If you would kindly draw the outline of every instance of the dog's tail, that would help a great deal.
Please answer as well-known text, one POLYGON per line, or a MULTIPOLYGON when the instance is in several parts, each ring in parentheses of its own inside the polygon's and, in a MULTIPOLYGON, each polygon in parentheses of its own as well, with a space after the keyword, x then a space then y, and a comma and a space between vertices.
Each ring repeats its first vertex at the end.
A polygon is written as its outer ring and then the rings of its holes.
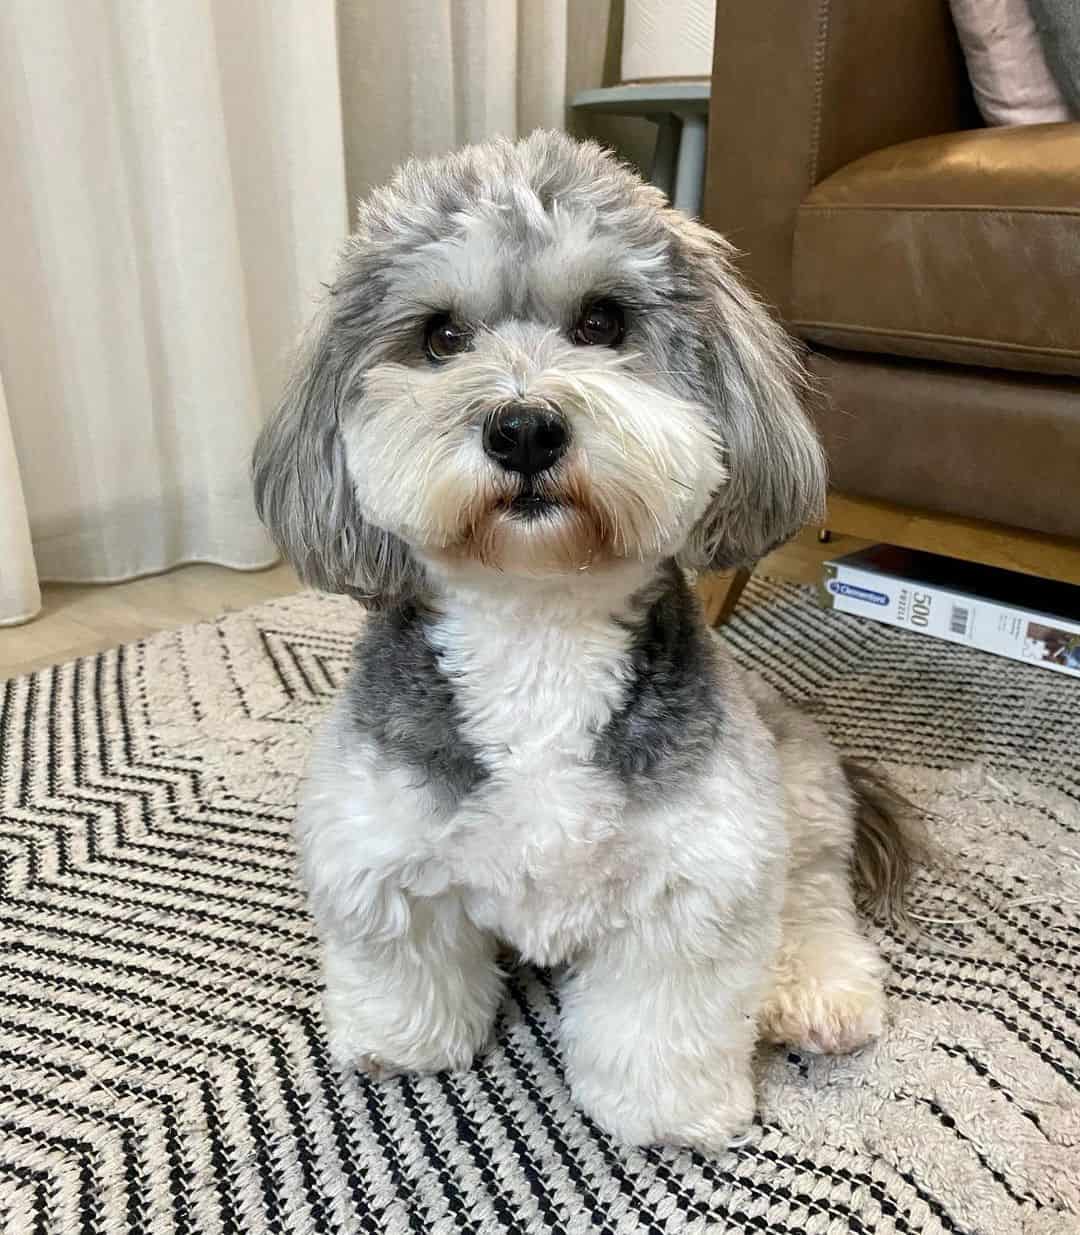
POLYGON ((852 861, 856 896, 860 908, 870 916, 901 924, 906 919, 905 898, 915 868, 928 858, 928 840, 919 810, 880 775, 846 758, 841 764, 855 800, 856 832, 852 861))

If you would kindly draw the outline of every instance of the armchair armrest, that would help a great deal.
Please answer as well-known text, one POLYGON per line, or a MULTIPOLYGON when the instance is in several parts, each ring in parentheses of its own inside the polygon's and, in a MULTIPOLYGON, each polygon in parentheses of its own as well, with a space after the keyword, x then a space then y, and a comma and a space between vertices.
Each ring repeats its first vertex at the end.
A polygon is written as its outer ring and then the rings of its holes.
POLYGON ((871 151, 916 138, 979 125, 947 0, 718 0, 704 219, 745 254, 740 266, 759 292, 787 316, 790 295, 792 246, 797 208, 813 186, 842 166, 871 151))

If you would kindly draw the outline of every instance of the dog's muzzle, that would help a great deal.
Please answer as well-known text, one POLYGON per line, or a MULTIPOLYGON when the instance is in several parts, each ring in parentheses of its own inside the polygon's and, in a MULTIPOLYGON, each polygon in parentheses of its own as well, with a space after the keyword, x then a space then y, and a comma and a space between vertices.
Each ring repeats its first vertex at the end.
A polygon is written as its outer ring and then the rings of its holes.
POLYGON ((508 404, 492 414, 484 424, 483 447, 488 456, 507 471, 530 477, 548 470, 563 456, 570 442, 570 430, 565 418, 548 407, 525 404, 508 404))

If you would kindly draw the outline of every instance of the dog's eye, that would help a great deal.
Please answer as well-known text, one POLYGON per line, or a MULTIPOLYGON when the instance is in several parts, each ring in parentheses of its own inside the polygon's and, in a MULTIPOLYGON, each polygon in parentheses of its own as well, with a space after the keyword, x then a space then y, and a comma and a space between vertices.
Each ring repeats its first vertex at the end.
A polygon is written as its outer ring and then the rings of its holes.
POLYGON ((425 348, 431 358, 437 360, 444 359, 466 350, 471 345, 472 333, 467 328, 453 321, 448 315, 440 314, 430 319, 425 328, 425 348))
POLYGON ((582 314, 574 328, 572 337, 575 344, 613 347, 622 341, 625 331, 625 322, 623 313, 619 305, 610 300, 598 300, 589 305, 582 314))

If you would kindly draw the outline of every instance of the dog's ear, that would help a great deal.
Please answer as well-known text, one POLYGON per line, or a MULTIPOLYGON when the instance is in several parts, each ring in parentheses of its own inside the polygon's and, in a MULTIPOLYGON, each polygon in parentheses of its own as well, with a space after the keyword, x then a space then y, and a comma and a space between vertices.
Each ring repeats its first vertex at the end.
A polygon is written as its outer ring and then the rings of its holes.
POLYGON ((407 546, 397 536, 371 525, 362 515, 346 464, 340 421, 360 399, 363 376, 362 347, 356 344, 356 324, 364 317, 360 304, 341 305, 333 289, 303 340, 284 396, 256 443, 252 464, 256 509, 278 545, 305 583, 326 591, 347 593, 373 608, 392 606, 416 596, 424 574, 407 546))
POLYGON ((741 282, 732 267, 730 245, 700 224, 688 221, 679 228, 686 274, 699 312, 695 323, 697 363, 694 367, 695 396, 713 412, 728 474, 680 555, 685 564, 703 571, 751 564, 824 513, 826 470, 822 447, 804 407, 810 389, 792 340, 741 282))

